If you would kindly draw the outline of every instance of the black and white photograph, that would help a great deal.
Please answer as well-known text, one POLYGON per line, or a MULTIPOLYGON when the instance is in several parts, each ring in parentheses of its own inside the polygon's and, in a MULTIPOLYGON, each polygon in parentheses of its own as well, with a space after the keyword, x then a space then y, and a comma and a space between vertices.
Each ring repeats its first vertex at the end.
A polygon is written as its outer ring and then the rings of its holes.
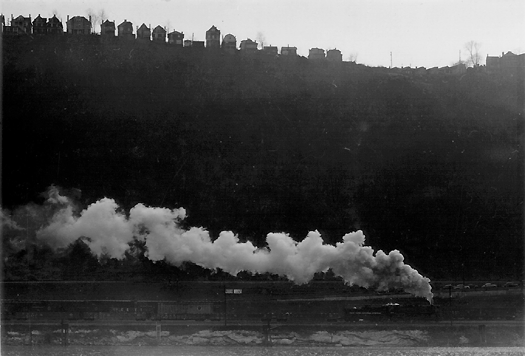
POLYGON ((524 292, 525 192, 525 1, 513 0, 2 0, 0 4, 1 89, 0 238, 1 355, 14 356, 214 356, 417 356, 525 355, 525 297, 524 292))

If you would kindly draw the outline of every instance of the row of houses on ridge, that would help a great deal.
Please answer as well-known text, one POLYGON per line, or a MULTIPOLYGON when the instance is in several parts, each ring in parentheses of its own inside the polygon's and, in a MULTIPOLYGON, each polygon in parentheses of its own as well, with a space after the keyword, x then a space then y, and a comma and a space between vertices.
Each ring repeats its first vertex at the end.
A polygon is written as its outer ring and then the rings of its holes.
MULTIPOLYGON (((281 48, 280 53, 276 46, 263 46, 259 51, 259 43, 248 38, 238 44, 235 36, 230 33, 221 37, 221 32, 215 25, 206 31, 205 41, 197 41, 193 39, 184 39, 184 33, 177 31, 169 32, 166 28, 159 25, 152 29, 150 25, 143 24, 134 28, 132 23, 126 20, 116 26, 115 21, 110 21, 106 19, 100 25, 100 36, 103 41, 110 41, 115 38, 127 40, 150 41, 160 43, 167 43, 174 46, 199 48, 220 49, 226 52, 234 53, 239 49, 242 54, 261 53, 272 56, 297 56, 297 47, 286 46, 281 48)), ((33 21, 30 16, 26 17, 22 15, 15 18, 12 14, 7 26, 5 16, 0 14, 0 32, 4 35, 57 35, 65 33, 73 35, 88 35, 93 34, 93 25, 90 17, 79 16, 67 17, 65 32, 61 20, 54 15, 48 19, 39 15, 33 21)), ((518 70, 525 71, 525 54, 517 55, 511 52, 502 53, 500 57, 487 55, 484 70, 490 73, 509 75, 516 75, 518 70)), ((462 62, 451 67, 435 68, 391 68, 392 73, 421 75, 427 74, 449 74, 460 75, 466 72, 467 68, 462 62)), ((331 49, 327 51, 321 48, 311 48, 307 58, 312 61, 319 61, 342 62, 343 58, 341 51, 337 49, 331 49)))
POLYGON ((342 54, 340 50, 334 49, 328 50, 325 56, 325 50, 323 49, 317 48, 313 48, 309 50, 309 54, 308 59, 313 60, 326 60, 334 62, 341 62, 342 60, 342 54))
MULTIPOLYGON (((100 35, 103 41, 107 41, 116 38, 127 40, 149 41, 168 44, 181 47, 220 49, 227 52, 237 52, 237 47, 244 55, 259 52, 259 44, 249 38, 241 41, 238 46, 236 36, 229 34, 221 37, 221 32, 215 25, 205 32, 205 41, 197 41, 193 39, 184 39, 184 33, 177 31, 168 32, 166 28, 159 25, 152 29, 150 25, 143 24, 134 30, 133 24, 126 19, 116 27, 115 21, 110 21, 106 19, 100 24, 100 35)), ((30 35, 63 34, 64 30, 62 23, 55 15, 51 18, 44 18, 39 15, 31 22, 31 15, 25 17, 21 15, 15 19, 12 14, 10 24, 6 25, 4 16, 0 14, 2 34, 11 35, 30 35)), ((66 33, 74 35, 88 35, 93 33, 91 17, 75 16, 70 18, 68 14, 66 24, 66 33)), ((326 57, 324 49, 312 48, 310 52, 309 58, 315 60, 343 61, 340 50, 328 50, 326 57)), ((297 56, 297 47, 288 46, 281 47, 280 56, 297 56)), ((279 55, 279 49, 275 46, 262 46, 262 53, 269 55, 279 55)))

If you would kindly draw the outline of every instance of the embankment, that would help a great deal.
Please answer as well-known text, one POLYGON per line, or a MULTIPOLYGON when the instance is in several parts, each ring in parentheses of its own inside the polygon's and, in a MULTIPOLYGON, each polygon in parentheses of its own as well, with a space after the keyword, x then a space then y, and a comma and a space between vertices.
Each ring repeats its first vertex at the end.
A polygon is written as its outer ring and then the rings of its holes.
POLYGON ((427 347, 442 346, 525 346, 523 324, 475 324, 469 325, 429 324, 363 325, 279 325, 268 328, 263 325, 230 325, 232 326, 146 323, 130 325, 56 324, 49 323, 36 325, 4 325, 2 337, 2 345, 41 345, 45 344, 58 345, 215 345, 240 345, 247 346, 270 345, 317 346, 423 346, 427 347))

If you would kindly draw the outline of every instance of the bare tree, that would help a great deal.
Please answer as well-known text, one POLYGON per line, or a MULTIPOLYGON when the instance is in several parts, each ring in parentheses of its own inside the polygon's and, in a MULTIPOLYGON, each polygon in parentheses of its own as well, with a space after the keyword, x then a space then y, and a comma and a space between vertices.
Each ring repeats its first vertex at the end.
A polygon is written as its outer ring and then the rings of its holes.
POLYGON ((358 56, 358 52, 353 52, 348 55, 348 61, 351 62, 356 63, 358 56))
POLYGON ((107 16, 104 9, 100 9, 102 10, 99 10, 98 15, 101 25, 106 19, 107 21, 107 16))
POLYGON ((256 40, 259 44, 259 49, 263 49, 265 40, 265 37, 263 33, 262 32, 258 32, 257 35, 256 40))
POLYGON ((98 25, 100 21, 100 17, 90 8, 91 9, 86 10, 86 14, 91 22, 91 31, 92 33, 96 33, 97 23, 98 25))
POLYGON ((467 58, 465 62, 466 65, 469 66, 475 67, 480 65, 481 59, 482 58, 481 54, 479 50, 481 44, 472 40, 465 44, 465 48, 467 52, 467 58))

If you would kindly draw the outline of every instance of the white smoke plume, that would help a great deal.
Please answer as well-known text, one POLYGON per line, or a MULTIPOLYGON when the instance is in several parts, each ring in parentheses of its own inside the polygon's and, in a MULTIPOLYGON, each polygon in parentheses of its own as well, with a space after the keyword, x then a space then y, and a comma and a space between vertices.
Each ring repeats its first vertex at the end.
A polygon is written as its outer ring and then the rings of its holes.
POLYGON ((269 233, 266 238, 267 248, 258 248, 250 242, 240 242, 237 236, 231 231, 222 231, 214 242, 204 228, 181 229, 180 223, 187 216, 184 208, 171 210, 166 208, 148 207, 139 203, 129 211, 129 216, 120 211, 118 206, 114 200, 105 198, 94 203, 76 215, 73 206, 67 202, 67 197, 56 196, 52 199, 62 206, 53 216, 50 223, 38 230, 36 235, 37 239, 57 248, 65 247, 80 237, 86 237, 85 241, 97 257, 104 253, 116 258, 122 258, 133 238, 144 241, 147 248, 147 257, 154 261, 164 260, 175 265, 188 261, 209 269, 221 269, 233 275, 243 271, 249 271, 253 273, 270 273, 283 275, 299 284, 305 283, 312 279, 315 273, 324 272, 331 268, 335 274, 342 277, 347 284, 382 290, 394 288, 399 288, 417 296, 432 300, 430 281, 408 265, 403 263, 404 258, 399 251, 395 250, 386 255, 383 251, 374 252, 372 248, 365 245, 365 236, 361 230, 347 234, 343 237, 343 242, 332 245, 325 244, 319 232, 311 231, 303 241, 297 243, 286 233, 269 233))

